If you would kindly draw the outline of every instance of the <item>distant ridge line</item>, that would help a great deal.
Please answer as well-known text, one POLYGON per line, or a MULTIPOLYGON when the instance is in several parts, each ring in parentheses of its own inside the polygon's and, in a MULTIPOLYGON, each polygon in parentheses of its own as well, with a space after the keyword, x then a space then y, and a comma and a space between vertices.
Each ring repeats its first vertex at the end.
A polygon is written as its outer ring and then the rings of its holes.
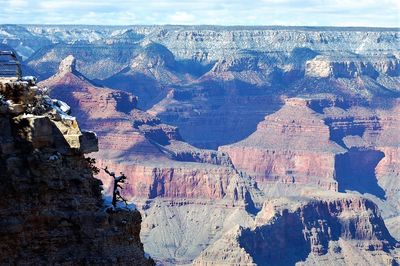
POLYGON ((106 28, 121 28, 121 29, 133 27, 154 28, 181 29, 211 30, 294 30, 317 31, 398 31, 400 34, 400 27, 381 27, 347 26, 296 26, 274 25, 256 25, 252 26, 238 25, 175 25, 171 24, 159 25, 142 25, 138 24, 130 25, 105 25, 83 24, 0 24, 0 26, 10 26, 33 27, 41 27, 45 28, 56 27, 78 27, 95 28, 99 27, 106 28))

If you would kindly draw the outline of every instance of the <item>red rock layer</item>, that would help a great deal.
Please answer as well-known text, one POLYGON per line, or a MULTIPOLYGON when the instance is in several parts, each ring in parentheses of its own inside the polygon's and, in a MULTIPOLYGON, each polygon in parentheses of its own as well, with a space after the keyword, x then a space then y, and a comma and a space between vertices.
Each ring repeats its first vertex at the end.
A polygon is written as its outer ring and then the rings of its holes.
MULTIPOLYGON (((379 181, 384 181, 381 183, 390 183, 394 184, 396 179, 400 177, 400 135, 400 101, 395 101, 392 108, 383 111, 379 111, 381 130, 377 140, 376 146, 378 150, 384 152, 385 156, 378 164, 376 170, 376 174, 379 181), (382 179, 389 179, 389 177, 391 181, 385 181, 382 179)), ((393 190, 389 194, 395 193, 396 189, 393 185, 389 187, 389 184, 384 186, 389 190, 393 190)))
MULTIPOLYGON (((123 92, 94 86, 74 69, 74 60, 66 58, 61 64, 59 73, 40 84, 49 87, 52 95, 71 104, 73 112, 83 119, 83 127, 98 132, 100 152, 95 155, 99 166, 103 168, 107 166, 117 173, 122 172, 128 176, 128 181, 124 190, 124 194, 127 199, 140 198, 149 199, 157 197, 176 198, 196 198, 219 199, 226 197, 233 200, 244 200, 246 192, 256 190, 255 185, 246 178, 239 175, 232 167, 228 157, 217 152, 197 149, 183 142, 176 127, 162 124, 158 118, 135 108, 136 98, 123 92), (129 108, 123 112, 119 111, 118 107, 125 98, 132 99, 131 104, 126 104, 129 108), (190 161, 190 163, 179 162, 176 160, 183 160, 190 161), (113 97, 124 93, 122 97, 113 97)), ((105 189, 110 192, 111 178, 102 171, 98 177, 104 182, 105 189)))
MULTIPOLYGON (((235 178, 236 173, 232 168, 209 165, 204 165, 193 163, 186 163, 179 164, 173 161, 167 162, 170 166, 155 165, 120 163, 116 164, 111 161, 100 160, 98 160, 100 166, 108 166, 117 172, 128 173, 128 185, 125 186, 124 192, 126 197, 131 198, 135 197, 144 198, 166 197, 167 198, 195 198, 222 199, 229 193, 230 198, 234 198, 232 186, 236 186, 235 181, 239 178, 235 178)), ((105 187, 110 188, 111 179, 102 173, 101 178, 105 182, 105 187)))
POLYGON ((341 147, 330 140, 330 136, 329 127, 323 122, 323 117, 315 112, 307 106, 307 101, 300 99, 289 99, 281 110, 275 113, 266 117, 264 121, 259 124, 256 131, 246 139, 240 142, 230 145, 220 147, 219 150, 228 153, 236 167, 245 171, 256 179, 261 184, 272 182, 280 182, 310 184, 318 185, 327 189, 336 190, 335 173, 334 169, 335 155, 345 151, 341 147))

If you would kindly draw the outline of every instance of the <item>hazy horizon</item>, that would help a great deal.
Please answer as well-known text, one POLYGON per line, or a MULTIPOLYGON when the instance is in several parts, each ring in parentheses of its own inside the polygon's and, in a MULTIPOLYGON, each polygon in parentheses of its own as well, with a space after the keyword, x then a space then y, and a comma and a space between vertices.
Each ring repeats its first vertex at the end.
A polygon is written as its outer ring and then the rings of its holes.
POLYGON ((278 26, 331 27, 359 27, 400 28, 400 2, 393 0, 374 1, 370 0, 351 1, 327 0, 318 1, 314 0, 297 1, 293 0, 255 0, 251 1, 229 0, 180 1, 176 0, 171 1, 161 0, 144 2, 135 0, 116 0, 111 2, 102 0, 90 0, 86 1, 68 0, 53 1, 47 0, 0 0, 3 11, 0 15, 0 24, 49 25, 101 25, 118 26, 141 25, 204 25, 227 26, 262 26, 267 25, 278 26))
POLYGON ((12 26, 49 26, 47 27, 56 26, 75 26, 94 27, 98 26, 105 27, 117 27, 121 28, 128 27, 189 27, 205 27, 228 28, 290 28, 308 28, 312 29, 317 28, 333 28, 342 29, 346 28, 353 29, 364 29, 362 28, 371 29, 400 29, 400 25, 398 26, 343 26, 321 25, 316 26, 302 25, 240 25, 234 25, 212 24, 120 24, 122 25, 114 24, 70 24, 64 23, 66 24, 58 23, 60 24, 46 23, 28 23, 24 24, 20 23, 0 23, 0 25, 5 26, 9 25, 12 26))

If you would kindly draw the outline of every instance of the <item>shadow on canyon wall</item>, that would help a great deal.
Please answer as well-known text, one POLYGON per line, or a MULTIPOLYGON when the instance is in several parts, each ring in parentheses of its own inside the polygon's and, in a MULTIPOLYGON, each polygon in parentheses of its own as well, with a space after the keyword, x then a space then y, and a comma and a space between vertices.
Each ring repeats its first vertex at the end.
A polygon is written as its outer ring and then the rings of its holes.
POLYGON ((354 148, 343 154, 337 156, 335 161, 336 179, 338 183, 339 192, 344 192, 348 190, 356 191, 362 194, 367 193, 374 195, 381 199, 385 199, 385 192, 379 185, 375 173, 375 168, 384 156, 383 152, 375 150, 359 150, 354 148))

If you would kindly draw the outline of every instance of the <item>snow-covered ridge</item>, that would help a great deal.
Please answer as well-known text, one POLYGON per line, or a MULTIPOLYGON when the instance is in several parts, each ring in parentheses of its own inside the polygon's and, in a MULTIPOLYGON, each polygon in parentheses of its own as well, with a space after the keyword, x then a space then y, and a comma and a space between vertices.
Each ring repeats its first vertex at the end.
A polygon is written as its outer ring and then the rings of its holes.
POLYGON ((0 42, 14 47, 19 52, 23 51, 26 56, 31 55, 43 46, 53 43, 66 43, 70 44, 82 42, 86 43, 109 44, 121 42, 136 43, 140 38, 153 40, 163 44, 179 58, 190 59, 198 53, 208 53, 207 60, 216 60, 227 54, 243 49, 250 49, 260 51, 289 51, 296 47, 308 47, 317 51, 342 51, 363 53, 389 51, 397 51, 400 39, 399 28, 370 28, 309 27, 257 26, 251 27, 195 26, 95 26, 73 25, 0 25, 0 42), (41 39, 42 43, 33 44, 35 40, 41 39))

